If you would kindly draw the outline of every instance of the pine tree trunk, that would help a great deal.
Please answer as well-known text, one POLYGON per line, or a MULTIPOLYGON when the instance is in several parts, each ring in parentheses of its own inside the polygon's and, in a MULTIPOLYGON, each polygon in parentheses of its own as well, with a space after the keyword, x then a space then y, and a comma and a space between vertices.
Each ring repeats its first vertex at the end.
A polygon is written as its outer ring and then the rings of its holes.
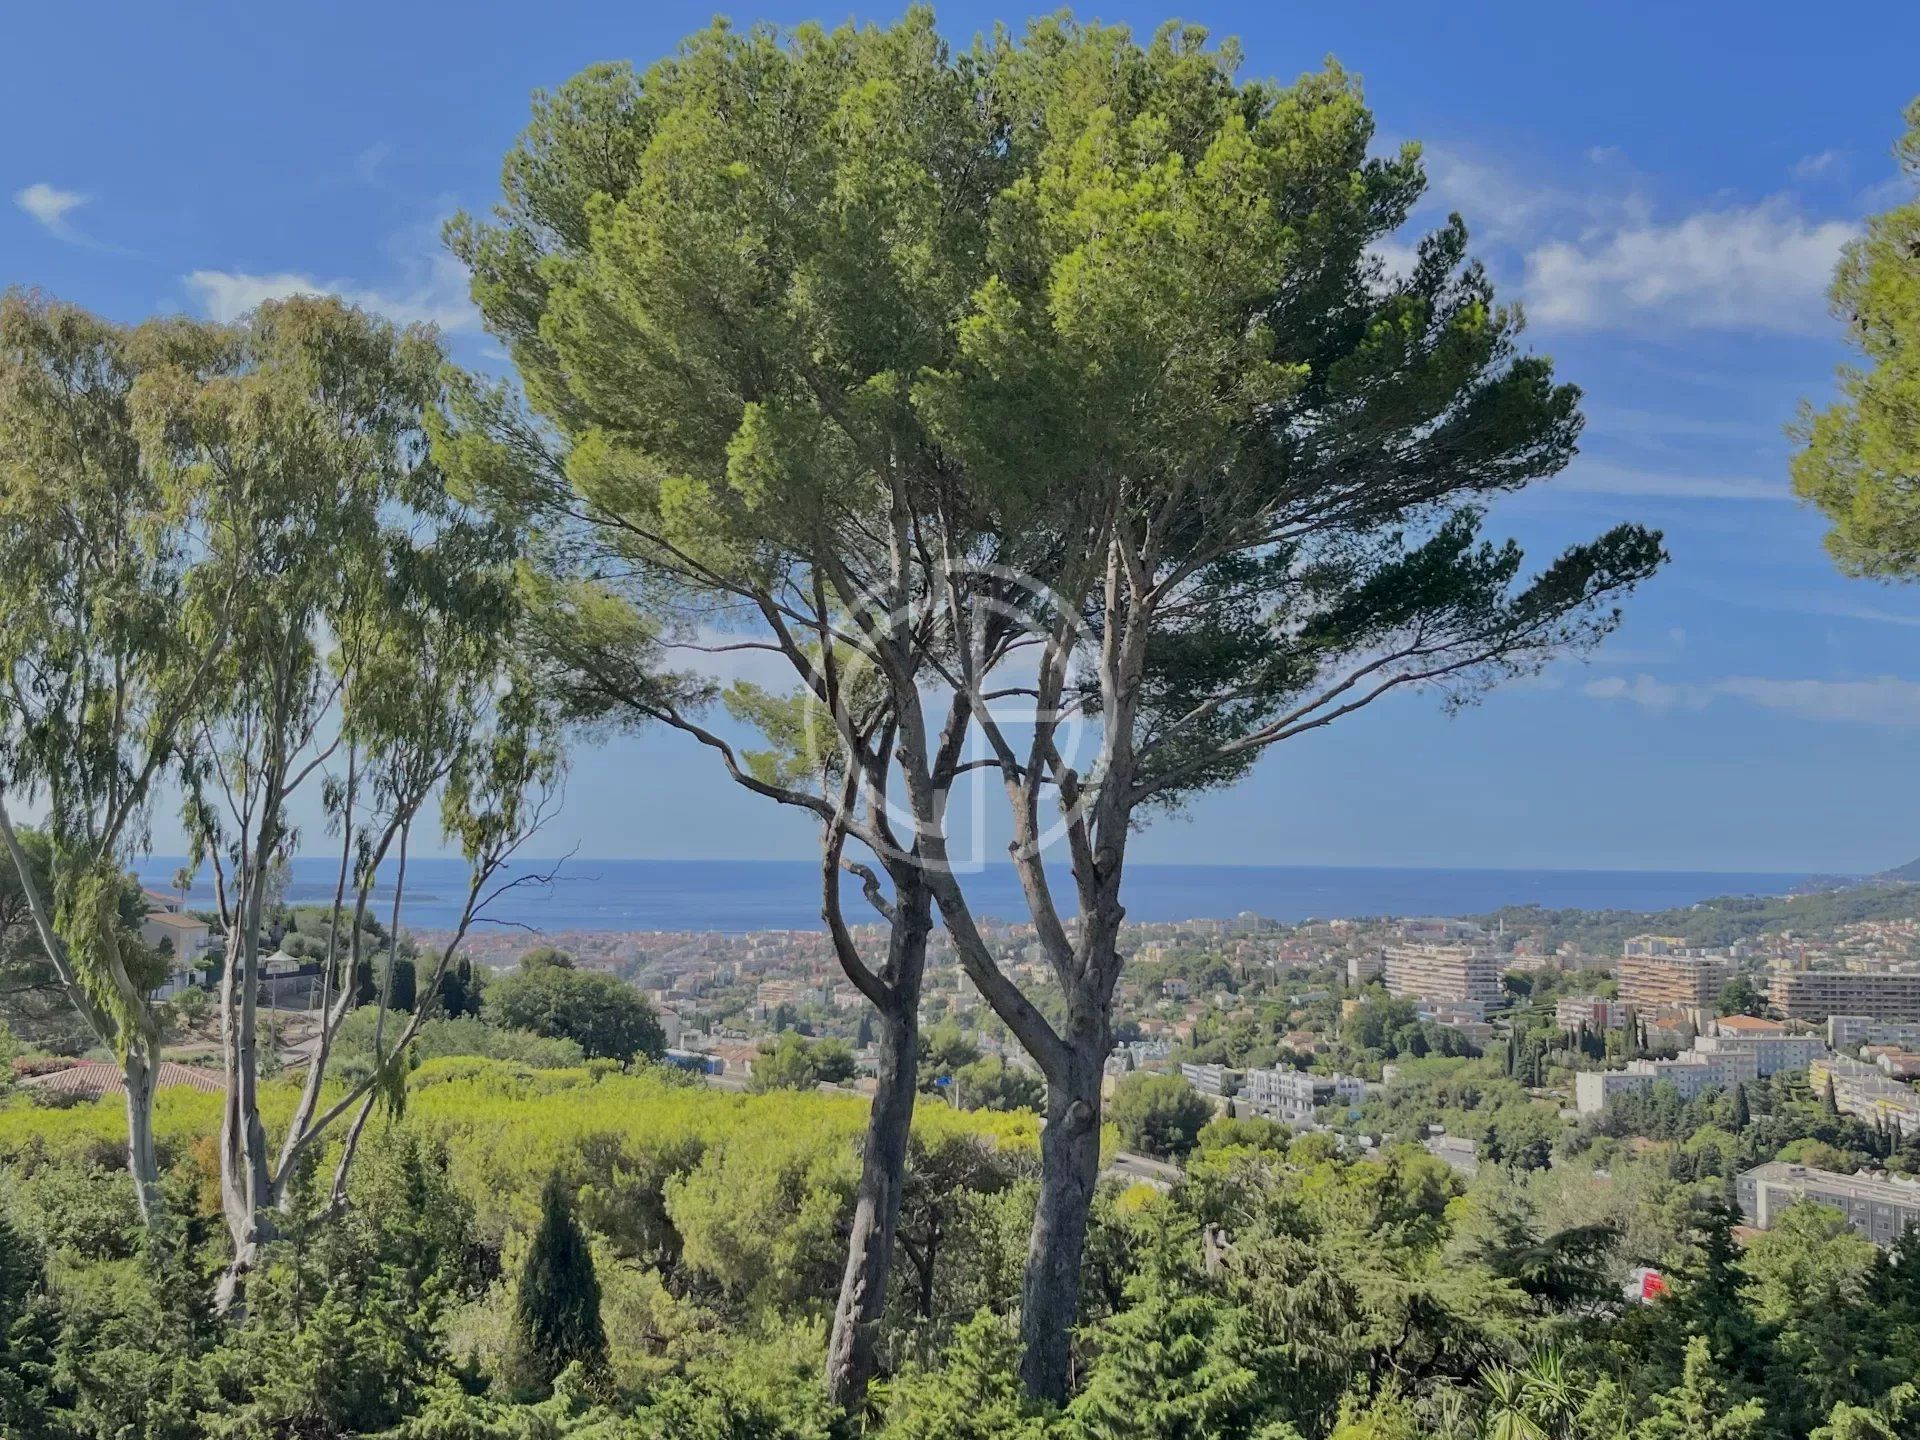
POLYGON ((1089 1036, 1070 1038, 1065 1072, 1048 1084, 1046 1124, 1041 1137, 1042 1171, 1023 1284, 1021 1377, 1028 1394, 1038 1400, 1064 1405, 1069 1391, 1072 1332, 1078 1320, 1081 1267, 1093 1194, 1098 1180, 1100 1149, 1101 1079, 1106 1047, 1089 1036))
POLYGON ((878 1335, 885 1308, 905 1179, 912 1118, 917 1095, 918 1008, 930 920, 931 896, 924 886, 913 885, 899 892, 887 971, 892 983, 892 1005, 881 1011, 876 1089, 869 1115, 846 1264, 831 1329, 827 1357, 827 1383, 831 1399, 850 1413, 859 1412, 875 1369, 878 1335))

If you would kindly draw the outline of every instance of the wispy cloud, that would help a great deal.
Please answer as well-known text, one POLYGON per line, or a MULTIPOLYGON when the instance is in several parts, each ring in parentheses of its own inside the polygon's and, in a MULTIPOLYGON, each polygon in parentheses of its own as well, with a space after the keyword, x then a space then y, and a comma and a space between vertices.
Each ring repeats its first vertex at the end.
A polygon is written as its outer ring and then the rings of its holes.
POLYGON ((1601 494, 1695 500, 1790 501, 1795 498, 1785 481, 1745 476, 1718 476, 1681 474, 1635 468, 1603 461, 1582 458, 1548 484, 1559 490, 1601 494))
POLYGON ((1813 179, 1827 174, 1844 165, 1846 152, 1836 149, 1828 149, 1802 158, 1791 167, 1792 178, 1803 180, 1813 179))
POLYGON ((1527 252, 1524 290, 1530 315, 1543 323, 1585 328, 1629 328, 1652 322, 1663 326, 1815 334, 1830 325, 1825 306, 1825 293, 1841 247, 1858 232, 1850 222, 1811 219, 1790 203, 1777 198, 1749 206, 1703 210, 1666 223, 1650 221, 1595 228, 1577 238, 1550 241, 1527 252))
POLYGON ((267 301, 295 295, 334 294, 350 304, 402 324, 428 323, 451 335, 476 329, 479 318, 469 301, 467 274, 451 256, 437 250, 402 258, 403 279, 397 286, 370 286, 348 279, 324 279, 302 271, 255 272, 211 269, 194 270, 182 278, 209 317, 222 322, 234 320, 267 301))
POLYGON ((116 247, 94 239, 76 227, 70 217, 91 202, 92 196, 37 181, 16 192, 13 197, 15 205, 50 235, 64 242, 96 250, 117 253, 127 253, 116 247))
MULTIPOLYGON (((1430 186, 1418 220, 1426 225, 1450 209, 1463 214, 1477 238, 1519 269, 1519 292, 1536 322, 1570 328, 1709 328, 1740 332, 1817 333, 1829 324, 1823 299, 1840 247, 1858 231, 1851 222, 1809 215, 1792 196, 1780 195, 1745 204, 1722 201, 1675 214, 1651 198, 1652 187, 1617 147, 1595 146, 1586 153, 1592 167, 1579 186, 1542 185, 1500 160, 1441 142, 1424 147, 1430 186)), ((1828 151, 1801 161, 1806 177, 1843 168, 1843 154, 1828 151)))
POLYGON ((1733 676, 1697 683, 1671 683, 1643 673, 1630 677, 1606 677, 1586 683, 1581 692, 1592 699, 1627 702, 1649 711, 1662 714, 1678 710, 1698 711, 1722 700, 1731 700, 1809 720, 1902 728, 1920 727, 1920 682, 1885 676, 1846 680, 1803 679, 1733 676))

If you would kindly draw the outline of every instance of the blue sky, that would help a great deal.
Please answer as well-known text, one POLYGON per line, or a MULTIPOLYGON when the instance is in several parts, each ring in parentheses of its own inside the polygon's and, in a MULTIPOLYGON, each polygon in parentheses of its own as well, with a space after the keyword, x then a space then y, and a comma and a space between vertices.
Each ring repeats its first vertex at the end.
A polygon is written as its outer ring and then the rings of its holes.
MULTIPOLYGON (((1843 351, 1821 297, 1835 252, 1863 215, 1907 196, 1889 157, 1903 106, 1920 87, 1920 9, 1906 3, 1807 5, 1215 4, 1180 13, 1243 41, 1251 74, 1291 77, 1331 54, 1364 77, 1386 141, 1423 140, 1434 184, 1426 220, 1460 209, 1504 293, 1527 303, 1531 341, 1588 393, 1583 456, 1558 480, 1503 506, 1496 518, 1541 555, 1623 518, 1662 525, 1674 558, 1597 659, 1516 687, 1453 719, 1406 697, 1280 748, 1244 786, 1142 836, 1139 860, 1262 863, 1807 870, 1872 870, 1920 852, 1920 594, 1840 579, 1821 552, 1822 523, 1786 497, 1787 424, 1803 395, 1825 400, 1843 351)), ((346 4, 10 7, 0 27, 9 73, 0 93, 0 283, 28 283, 126 320, 169 309, 228 316, 272 293, 326 287, 404 319, 435 320, 471 364, 496 364, 436 234, 446 214, 489 204, 531 91, 608 57, 648 62, 711 17, 711 5, 346 4)), ((604 856, 808 856, 809 828, 737 792, 676 738, 660 735, 582 753, 546 849, 604 856)), ((1021 12, 969 4, 939 10, 954 38, 1021 12)), ((731 13, 783 22, 848 14, 780 3, 731 13)), ((1096 12, 1146 31, 1171 11, 1129 3, 1096 12)))

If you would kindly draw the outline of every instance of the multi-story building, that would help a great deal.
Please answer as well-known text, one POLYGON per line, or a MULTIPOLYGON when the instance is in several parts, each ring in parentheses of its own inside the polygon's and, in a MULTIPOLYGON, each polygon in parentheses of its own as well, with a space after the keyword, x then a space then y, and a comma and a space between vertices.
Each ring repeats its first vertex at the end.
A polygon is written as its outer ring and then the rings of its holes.
POLYGON ((1323 1106, 1338 1103, 1357 1104, 1365 1095, 1365 1083, 1357 1078, 1341 1075, 1328 1076, 1281 1068, 1249 1069, 1244 1077, 1238 1099, 1251 1111, 1265 1117, 1294 1124, 1312 1121, 1316 1110, 1323 1106))
POLYGON ((1907 1049, 1920 1049, 1920 1021, 1886 1021, 1867 1016, 1834 1014, 1827 1017, 1826 1028, 1828 1042, 1834 1050, 1849 1050, 1861 1045, 1891 1045, 1907 1049))
POLYGON ((1620 1003, 1646 1015, 1669 1007, 1685 1010, 1696 1016, 1695 1024, 1703 1024, 1714 1010, 1721 988, 1736 974, 1734 965, 1725 955, 1667 950, 1634 949, 1636 944, 1666 943, 1662 937, 1640 937, 1639 942, 1629 941, 1616 969, 1620 1003))
POLYGON ((1384 957, 1384 982, 1389 993, 1400 998, 1414 997, 1441 1002, 1493 1002, 1502 996, 1500 981, 1504 957, 1486 947, 1466 944, 1398 944, 1387 947, 1384 957))
POLYGON ((1211 1096, 1220 1096, 1232 1093, 1231 1079, 1238 1073, 1218 1064, 1204 1064, 1184 1063, 1180 1066, 1182 1075, 1198 1092, 1211 1096))
POLYGON ((1735 1034, 1700 1035, 1694 1042, 1694 1052, 1708 1054, 1743 1051, 1755 1056, 1757 1074, 1761 1079, 1779 1073, 1806 1069, 1829 1053, 1825 1038, 1818 1034, 1735 1034))
POLYGON ((1616 1001, 1596 996, 1564 997, 1555 1003, 1555 1022, 1562 1031, 1577 1032, 1584 1026, 1589 1032, 1597 1034, 1621 1026, 1623 1019, 1623 1007, 1616 1001))
POLYGON ((1809 1086, 1819 1095, 1831 1083, 1836 1106, 1842 1112, 1867 1120, 1885 1123, 1904 1136, 1920 1132, 1920 1094, 1911 1086, 1892 1078, 1879 1068, 1844 1056, 1830 1054, 1808 1066, 1809 1086))
POLYGON ((1385 961, 1382 951, 1367 949, 1350 956, 1347 962, 1347 980, 1350 987, 1359 988, 1371 983, 1383 974, 1385 961))
POLYGON ((1920 1020, 1920 972, 1795 970, 1774 973, 1769 986, 1769 1003, 1788 1019, 1820 1021, 1836 1014, 1881 1019, 1920 1020))
POLYGON ((1865 1175, 1847 1176, 1775 1160, 1740 1175, 1736 1182, 1737 1201, 1747 1223, 1759 1229, 1769 1229, 1781 1211, 1800 1201, 1812 1201, 1841 1210, 1853 1229, 1883 1248, 1892 1246, 1909 1226, 1920 1225, 1920 1183, 1865 1175))
POLYGON ((1725 1088, 1758 1078, 1757 1058, 1748 1050, 1730 1049, 1709 1051, 1693 1050, 1673 1060, 1637 1059, 1616 1070, 1581 1072, 1575 1076, 1576 1109, 1583 1115, 1601 1112, 1618 1094, 1650 1092, 1655 1084, 1665 1081, 1672 1084, 1682 1099, 1692 1099, 1710 1088, 1725 1088))

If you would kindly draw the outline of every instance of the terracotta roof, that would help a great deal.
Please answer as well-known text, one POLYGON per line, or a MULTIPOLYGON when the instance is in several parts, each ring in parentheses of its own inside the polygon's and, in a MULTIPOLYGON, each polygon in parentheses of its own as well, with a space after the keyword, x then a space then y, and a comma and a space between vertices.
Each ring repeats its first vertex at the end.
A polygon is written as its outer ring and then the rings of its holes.
POLYGON ((143 918, 143 923, 152 923, 180 930, 195 929, 206 930, 210 929, 207 923, 190 915, 163 911, 149 911, 143 918))
POLYGON ((1715 1023, 1718 1030, 1724 1033, 1747 1034, 1784 1034, 1786 1030, 1784 1023, 1743 1015, 1726 1015, 1718 1018, 1715 1023))
MULTIPOLYGON (((94 1099, 124 1094, 124 1077, 119 1065, 104 1061, 84 1060, 62 1069, 24 1079, 20 1084, 37 1092, 74 1095, 94 1099)), ((184 1086, 207 1093, 224 1093, 225 1077, 214 1071, 164 1061, 160 1064, 157 1079, 158 1087, 184 1086)))

